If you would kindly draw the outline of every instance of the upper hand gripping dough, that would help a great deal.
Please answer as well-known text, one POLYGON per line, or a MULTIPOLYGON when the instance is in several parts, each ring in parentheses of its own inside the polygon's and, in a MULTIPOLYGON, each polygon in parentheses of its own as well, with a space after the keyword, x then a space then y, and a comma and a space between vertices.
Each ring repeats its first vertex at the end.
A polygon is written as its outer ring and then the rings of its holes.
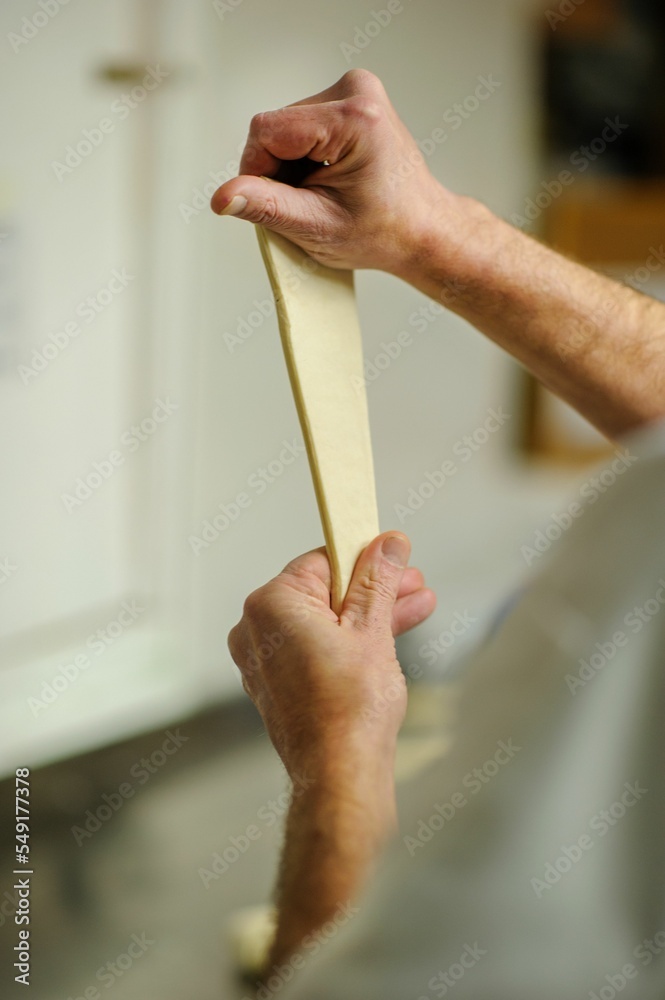
POLYGON ((359 553, 379 532, 373 464, 363 366, 362 343, 355 298, 353 272, 327 268, 311 258, 287 239, 257 226, 259 242, 275 298, 284 353, 309 460, 332 573, 332 608, 339 615, 359 553))

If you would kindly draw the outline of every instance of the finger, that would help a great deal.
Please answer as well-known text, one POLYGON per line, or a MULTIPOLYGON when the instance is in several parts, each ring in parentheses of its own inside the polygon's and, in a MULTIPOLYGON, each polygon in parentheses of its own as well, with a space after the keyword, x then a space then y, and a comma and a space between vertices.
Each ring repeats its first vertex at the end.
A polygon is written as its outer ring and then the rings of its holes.
POLYGON ((432 614, 436 607, 437 600, 435 593, 427 588, 422 588, 403 597, 398 598, 392 613, 392 630, 394 636, 399 636, 420 624, 432 614))
POLYGON ((398 599, 425 587, 424 577, 420 570, 414 567, 408 567, 404 572, 398 593, 398 599))
MULTIPOLYGON (((315 575, 329 594, 332 585, 330 566, 325 547, 321 547, 294 559, 288 564, 283 573, 294 577, 303 585, 307 586, 309 576, 315 575)), ((408 567, 404 572, 399 588, 397 596, 398 601, 424 589, 424 578, 422 572, 414 567, 408 567)), ((320 595, 318 585, 316 591, 316 596, 320 595)))
POLYGON ((263 177, 256 177, 244 175, 227 182, 215 192, 211 200, 211 207, 217 214, 233 216, 260 225, 297 240, 298 235, 304 238, 335 231, 339 228, 342 218, 342 210, 318 188, 314 190, 304 187, 298 188, 263 177))
MULTIPOLYGON (((242 211, 251 200, 247 177, 275 178, 284 162, 309 159, 315 162, 337 164, 362 140, 367 141, 368 130, 382 119, 381 110, 387 96, 380 80, 368 71, 358 69, 349 71, 334 85, 318 94, 280 109, 256 115, 252 120, 246 145, 241 160, 238 178, 221 187, 213 196, 211 205, 215 213, 233 215, 269 226, 269 214, 264 218, 251 217, 242 211)), ((307 175, 308 186, 326 183, 324 170, 307 175)), ((267 200, 268 190, 265 186, 253 193, 267 200)), ((261 212, 265 206, 250 204, 250 211, 261 212)), ((299 207, 304 210, 306 203, 301 202, 299 207)))
POLYGON ((390 632, 392 625, 392 614, 410 552, 410 542, 406 536, 397 532, 388 532, 375 539, 361 554, 356 564, 340 619, 342 624, 349 623, 356 627, 390 632))
MULTIPOLYGON (((345 101, 309 107, 292 107, 256 115, 252 121, 246 146, 241 159, 238 180, 250 177, 275 178, 283 163, 307 158, 315 162, 335 164, 345 157, 363 137, 367 141, 368 128, 380 118, 378 106, 358 96, 345 101)), ((214 194, 211 203, 214 211, 222 214, 228 203, 225 196, 228 192, 228 183, 214 194)), ((308 176, 308 186, 324 181, 327 167, 308 176)), ((244 183, 232 191, 235 195, 247 196, 244 183)))
POLYGON ((378 98, 385 97, 385 90, 379 78, 369 71, 360 68, 347 71, 336 83, 315 95, 293 103, 289 107, 316 105, 343 99, 360 93, 364 93, 378 98))
POLYGON ((315 591, 317 597, 323 590, 329 595, 331 587, 331 573, 330 564, 324 546, 303 554, 290 561, 279 576, 283 578, 288 578, 296 588, 308 593, 315 591))
POLYGON ((281 161, 297 160, 306 157, 316 162, 337 163, 361 137, 360 127, 368 113, 362 98, 349 98, 348 100, 310 106, 300 105, 262 113, 253 117, 245 148, 240 161, 240 173, 273 176, 281 161))
POLYGON ((228 649, 235 664, 241 669, 248 654, 251 650, 251 641, 248 632, 246 622, 242 619, 230 630, 227 640, 228 649))

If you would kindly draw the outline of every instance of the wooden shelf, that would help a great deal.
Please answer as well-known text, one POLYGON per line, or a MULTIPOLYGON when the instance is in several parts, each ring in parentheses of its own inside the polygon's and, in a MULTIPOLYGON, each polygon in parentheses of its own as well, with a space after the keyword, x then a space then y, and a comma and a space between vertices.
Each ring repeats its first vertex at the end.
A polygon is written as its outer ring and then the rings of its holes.
POLYGON ((592 182, 579 181, 552 205, 545 217, 544 239, 554 248, 592 266, 633 263, 637 266, 647 260, 652 246, 660 247, 665 239, 665 182, 630 182, 595 178, 592 182))

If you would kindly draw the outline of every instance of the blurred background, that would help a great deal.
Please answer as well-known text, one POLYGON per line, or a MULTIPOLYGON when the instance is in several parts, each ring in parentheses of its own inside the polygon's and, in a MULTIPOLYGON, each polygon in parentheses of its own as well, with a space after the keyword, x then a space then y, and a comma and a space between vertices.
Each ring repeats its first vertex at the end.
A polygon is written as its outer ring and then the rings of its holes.
MULTIPOLYGON (((4 860, 0 876, 0 943, 4 985, 12 996, 15 895, 12 872, 14 770, 26 766, 31 773, 33 986, 40 1000, 87 996, 111 986, 117 999, 239 996, 227 923, 235 908, 268 900, 279 846, 286 782, 226 650, 226 634, 240 615, 243 597, 323 538, 280 347, 272 300, 252 226, 211 215, 208 198, 237 168, 251 116, 322 90, 353 66, 378 74, 436 176, 454 190, 477 197, 509 221, 652 295, 664 294, 664 14, 647 0, 392 0, 388 17, 381 1, 151 0, 4 0, 1 11, 4 140, 0 157, 0 354, 3 482, 0 539, 0 799, 4 860), (244 853, 242 833, 258 822, 259 836, 244 853)), ((605 454, 608 444, 460 319, 439 311, 412 289, 379 273, 357 274, 382 528, 402 527, 440 604, 433 618, 399 645, 414 699, 404 741, 403 774, 440 745, 448 697, 466 656, 538 561, 526 551, 555 514, 564 511, 580 468, 605 454), (459 472, 415 511, 403 511, 428 474, 452 458, 459 472), (385 350, 402 335, 399 358, 385 350)))

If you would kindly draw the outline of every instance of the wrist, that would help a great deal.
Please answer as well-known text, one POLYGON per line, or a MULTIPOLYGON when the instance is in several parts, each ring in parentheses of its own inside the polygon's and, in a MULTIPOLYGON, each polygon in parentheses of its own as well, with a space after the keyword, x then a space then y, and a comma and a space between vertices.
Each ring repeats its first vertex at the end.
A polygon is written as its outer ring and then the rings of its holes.
POLYGON ((414 224, 406 249, 393 273, 453 311, 464 313, 467 301, 472 300, 474 289, 481 283, 489 265, 488 256, 490 245, 496 238, 494 230, 500 222, 485 205, 469 197, 452 193, 436 182, 419 219, 414 224))
POLYGON ((394 778, 396 737, 370 738, 363 732, 328 740, 300 758, 300 767, 290 772, 295 786, 301 787, 300 798, 313 804, 323 801, 357 808, 365 814, 371 814, 376 818, 377 826, 393 827, 395 819, 395 782, 394 778))

